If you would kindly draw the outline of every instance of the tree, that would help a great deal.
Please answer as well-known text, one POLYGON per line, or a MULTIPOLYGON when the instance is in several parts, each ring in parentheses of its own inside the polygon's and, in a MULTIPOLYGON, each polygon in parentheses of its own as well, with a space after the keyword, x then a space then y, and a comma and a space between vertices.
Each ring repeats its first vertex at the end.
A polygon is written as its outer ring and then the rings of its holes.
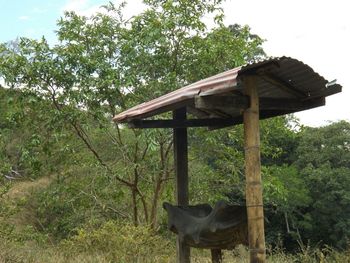
POLYGON ((319 128, 305 128, 302 132, 300 142, 296 150, 297 156, 296 164, 310 192, 311 201, 309 206, 305 209, 299 224, 303 231, 304 238, 309 239, 314 242, 320 242, 342 248, 346 248, 350 234, 349 230, 350 198, 349 194, 350 190, 350 123, 345 121, 341 121, 319 128))
POLYGON ((3 145, 1 148, 1 160, 7 164, 1 164, 2 175, 11 179, 29 178, 33 179, 42 174, 42 166, 46 163, 51 163, 51 165, 46 165, 46 173, 51 173, 56 167, 57 161, 54 156, 61 150, 60 144, 64 144, 65 140, 64 132, 57 136, 60 131, 59 126, 53 127, 58 124, 53 122, 54 115, 48 106, 47 102, 39 98, 33 93, 10 89, 12 90, 0 88, 0 106, 2 110, 0 116, 0 121, 1 141, 3 145))
POLYGON ((229 68, 240 65, 257 56, 263 55, 261 47, 262 40, 258 37, 250 34, 248 27, 229 29, 220 23, 211 31, 207 30, 201 19, 207 14, 216 13, 215 19, 220 22, 222 11, 217 5, 222 1, 155 1, 147 0, 148 8, 141 14, 128 21, 124 20, 122 14, 123 5, 117 7, 110 3, 106 7, 106 13, 99 13, 89 17, 80 16, 72 12, 68 12, 59 20, 57 34, 59 42, 52 48, 43 37, 40 41, 23 38, 19 41, 18 49, 14 50, 5 44, 1 46, 0 74, 11 87, 21 86, 21 90, 28 90, 41 99, 50 102, 57 122, 64 123, 66 130, 76 135, 94 158, 94 164, 97 164, 116 186, 128 189, 131 197, 129 201, 135 226, 141 221, 156 226, 159 201, 163 194, 173 171, 171 159, 172 145, 172 137, 168 130, 151 131, 129 130, 111 124, 110 119, 113 115, 129 107, 194 81, 229 68), (91 128, 92 124, 97 126, 111 143, 100 147, 91 128))

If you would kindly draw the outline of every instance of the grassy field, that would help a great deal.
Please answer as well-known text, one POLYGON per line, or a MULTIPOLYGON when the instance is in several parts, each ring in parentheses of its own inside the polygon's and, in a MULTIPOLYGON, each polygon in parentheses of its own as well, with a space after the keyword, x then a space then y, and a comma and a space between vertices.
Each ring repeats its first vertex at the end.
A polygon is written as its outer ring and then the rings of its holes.
MULTIPOLYGON (((148 262, 175 262, 175 256, 172 250, 163 251, 159 253, 152 252, 153 249, 144 244, 144 250, 150 249, 151 251, 148 255, 144 254, 140 255, 139 251, 135 251, 135 248, 131 247, 127 251, 116 248, 108 252, 104 250, 100 252, 96 251, 82 251, 78 253, 72 253, 73 249, 68 251, 59 246, 53 247, 41 247, 32 243, 21 246, 4 242, 0 246, 0 262, 17 263, 21 262, 56 263, 76 263, 80 262, 95 263, 119 262, 122 263, 133 262, 137 263, 148 262)), ((282 263, 296 262, 305 263, 319 263, 334 262, 345 263, 350 262, 350 252, 345 252, 341 253, 331 250, 311 250, 302 252, 295 254, 287 254, 282 251, 274 251, 268 255, 267 262, 282 263)), ((242 263, 247 262, 248 254, 246 248, 240 247, 233 251, 225 251, 224 254, 223 262, 242 263)), ((208 251, 192 250, 192 257, 191 262, 202 263, 211 262, 208 251)))
MULTIPOLYGON (((175 242, 174 235, 161 233, 155 233, 150 228, 143 226, 136 227, 129 223, 117 221, 108 221, 98 227, 92 228, 88 226, 77 230, 76 235, 59 241, 55 240, 49 235, 39 231, 35 215, 35 205, 31 198, 32 194, 48 186, 52 178, 44 177, 32 182, 26 181, 17 183, 11 187, 10 191, 0 199, 0 262, 13 263, 63 263, 94 262, 98 263, 117 262, 123 263, 136 262, 175 262, 175 242)), ((268 262, 285 263, 289 262, 312 263, 324 263, 329 262, 350 263, 350 250, 341 252, 326 247, 322 249, 303 247, 296 254, 287 254, 281 249, 268 250, 268 262)), ((233 251, 224 251, 224 257, 223 262, 230 262, 234 263, 247 262, 248 256, 247 248, 240 246, 233 251)), ((209 250, 192 249, 192 262, 211 262, 209 250)))

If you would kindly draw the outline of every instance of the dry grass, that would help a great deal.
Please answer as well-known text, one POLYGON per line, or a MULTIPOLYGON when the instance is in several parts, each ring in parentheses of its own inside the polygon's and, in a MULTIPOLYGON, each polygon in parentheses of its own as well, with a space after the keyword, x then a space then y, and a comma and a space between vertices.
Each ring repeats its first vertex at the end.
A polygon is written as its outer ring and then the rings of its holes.
POLYGON ((25 231, 28 227, 32 227, 38 224, 36 216, 36 208, 35 204, 31 200, 31 195, 36 192, 49 186, 52 181, 52 177, 46 176, 47 177, 42 177, 34 181, 22 181, 14 182, 11 188, 6 194, 2 196, 0 205, 9 207, 8 208, 9 213, 0 214, 0 224, 8 224, 14 227, 14 231, 19 232, 25 231))
MULTIPOLYGON (((39 242, 42 234, 34 229, 27 228, 35 222, 35 214, 34 207, 28 202, 31 194, 48 186, 53 180, 49 177, 44 177, 32 182, 28 181, 17 182, 2 199, 2 203, 11 206, 14 212, 8 214, 4 213, 0 217, 0 263, 101 263, 108 263, 112 262, 121 263, 145 263, 149 262, 164 263, 176 263, 174 242, 164 237, 155 235, 146 228, 139 227, 135 230, 133 226, 123 223, 111 222, 98 229, 92 230, 82 229, 77 236, 55 246, 47 242, 47 238, 42 236, 43 242, 39 242), (11 235, 5 236, 3 222, 15 226, 11 235), (18 238, 23 235, 24 239, 18 238)), ((266 262, 273 263, 350 263, 350 250, 341 253, 330 248, 316 249, 304 247, 296 254, 288 254, 281 250, 270 251, 266 262)), ((233 251, 223 251, 223 263, 246 263, 249 255, 245 246, 239 246, 233 251)), ((211 263, 210 250, 191 249, 191 263, 211 263)))
MULTIPOLYGON (((21 246, 11 243, 0 243, 0 263, 109 263, 113 262, 120 263, 154 263, 175 263, 175 254, 173 253, 165 257, 164 255, 161 256, 151 253, 146 257, 133 258, 132 260, 126 260, 124 255, 115 254, 115 258, 111 258, 107 253, 100 253, 96 252, 90 253, 86 251, 68 255, 58 247, 48 247, 44 248, 31 244, 21 246)), ((317 250, 311 250, 306 254, 302 252, 294 255, 276 251, 268 256, 267 263, 350 263, 350 251, 341 253, 330 249, 324 250, 317 250)), ((234 252, 230 251, 224 251, 223 263, 247 263, 248 253, 246 247, 238 247, 234 252)), ((194 249, 192 252, 191 262, 196 263, 211 263, 209 251, 205 251, 194 249)), ((132 246, 129 251, 133 251, 132 246)))
MULTIPOLYGON (((112 259, 109 253, 94 251, 85 251, 77 252, 73 249, 74 253, 66 253, 60 246, 54 247, 51 246, 46 248, 31 244, 27 244, 23 246, 19 246, 13 243, 0 243, 0 263, 89 263, 109 263, 113 262, 120 263, 154 263, 176 263, 174 251, 169 252, 168 256, 153 253, 151 248, 149 255, 130 259, 126 259, 123 251, 116 250, 112 259)), ((350 263, 350 251, 341 252, 341 253, 329 248, 304 251, 296 254, 287 254, 282 251, 276 251, 268 254, 267 263, 350 263)), ((244 263, 248 262, 248 252, 245 247, 239 246, 235 251, 224 251, 223 258, 223 263, 244 263)), ((191 250, 191 262, 196 263, 211 263, 210 252, 197 249, 191 250)), ((128 249, 132 252, 135 248, 131 247, 128 249)), ((147 250, 147 244, 145 246, 147 250)))
POLYGON ((27 197, 34 192, 47 187, 52 181, 52 177, 48 176, 45 176, 33 181, 29 180, 23 181, 14 182, 14 183, 10 189, 3 197, 3 199, 12 200, 16 200, 27 197))

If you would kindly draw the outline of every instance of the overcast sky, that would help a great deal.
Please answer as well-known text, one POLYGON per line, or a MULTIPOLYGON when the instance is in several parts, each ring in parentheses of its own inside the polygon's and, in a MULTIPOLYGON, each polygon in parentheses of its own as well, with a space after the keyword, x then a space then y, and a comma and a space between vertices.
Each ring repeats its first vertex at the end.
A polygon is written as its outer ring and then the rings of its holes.
MULTIPOLYGON (((294 0, 290 1, 272 0, 227 0, 223 5, 226 15, 225 24, 237 23, 250 26, 253 32, 266 40, 263 46, 268 56, 289 56, 302 61, 310 66, 318 73, 330 81, 334 79, 343 86, 343 92, 327 98, 326 106, 296 114, 303 124, 311 126, 318 126, 326 124, 330 121, 345 119, 350 120, 350 69, 349 65, 350 57, 350 27, 349 2, 345 0, 294 0)), ((44 34, 51 43, 55 41, 56 20, 62 15, 64 10, 72 10, 88 16, 97 11, 99 6, 108 2, 101 0, 0 0, 0 42, 8 41, 20 36, 39 38, 44 34)), ((126 13, 131 14, 141 12, 143 7, 140 0, 128 1, 126 13)))

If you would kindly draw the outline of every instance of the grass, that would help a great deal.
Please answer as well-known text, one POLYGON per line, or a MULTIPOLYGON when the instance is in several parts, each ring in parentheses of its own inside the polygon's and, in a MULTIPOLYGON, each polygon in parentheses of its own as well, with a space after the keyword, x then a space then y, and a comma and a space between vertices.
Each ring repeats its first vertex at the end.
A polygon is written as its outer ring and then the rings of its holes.
MULTIPOLYGON (((0 246, 0 262, 9 263, 84 263, 108 263, 112 262, 123 263, 127 263, 131 262, 135 263, 160 262, 175 263, 175 253, 166 256, 162 255, 161 256, 151 253, 146 256, 126 260, 123 251, 118 251, 112 259, 108 253, 100 253, 96 251, 92 252, 86 251, 72 255, 65 252, 58 247, 39 247, 34 244, 21 246, 9 243, 2 243, 0 246)), ((341 253, 336 251, 327 249, 323 250, 315 249, 305 254, 301 252, 293 255, 284 253, 283 251, 274 251, 274 253, 268 255, 267 262, 272 263, 350 263, 350 252, 345 252, 341 253)), ((223 262, 238 263, 247 263, 248 254, 245 247, 240 247, 233 251, 224 251, 223 262)), ((211 262, 209 251, 192 250, 191 262, 198 263, 207 263, 211 262)), ((130 246, 130 251, 134 250, 130 246)))
MULTIPOLYGON (((156 234, 150 228, 143 226, 136 227, 126 222, 112 220, 106 222, 98 227, 85 226, 77 231, 76 235, 57 243, 51 242, 49 237, 35 228, 35 204, 31 204, 29 200, 32 193, 48 186, 52 180, 48 176, 33 182, 19 182, 14 185, 7 194, 0 199, 0 263, 105 263, 109 262, 124 263, 145 263, 150 262, 169 263, 176 262, 175 240, 173 235, 156 234)), ((307 246, 303 246, 298 253, 293 254, 285 253, 281 248, 268 251, 267 263, 350 263, 350 250, 339 252, 329 247, 313 249, 307 246)), ((234 251, 223 251, 223 262, 238 263, 247 262, 249 254, 247 248, 239 245, 234 251)), ((191 249, 191 262, 198 263, 211 262, 209 250, 191 249)))

